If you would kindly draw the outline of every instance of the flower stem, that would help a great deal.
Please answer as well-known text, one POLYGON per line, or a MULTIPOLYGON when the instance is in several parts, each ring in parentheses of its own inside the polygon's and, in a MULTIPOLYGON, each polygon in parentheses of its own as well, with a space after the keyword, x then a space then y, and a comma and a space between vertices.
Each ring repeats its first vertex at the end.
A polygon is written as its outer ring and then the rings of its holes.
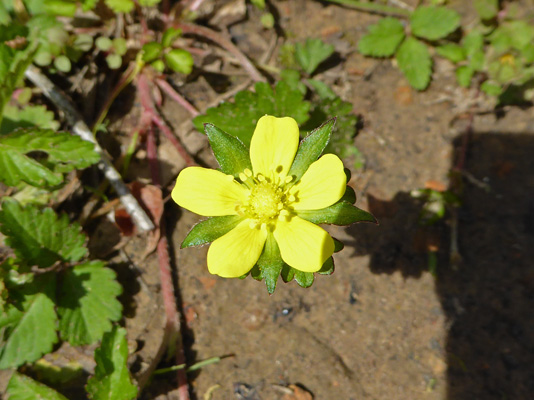
POLYGON ((327 0, 327 1, 343 5, 352 8, 363 11, 385 15, 389 15, 401 17, 405 18, 410 16, 411 12, 408 10, 396 7, 381 4, 355 0, 327 0))

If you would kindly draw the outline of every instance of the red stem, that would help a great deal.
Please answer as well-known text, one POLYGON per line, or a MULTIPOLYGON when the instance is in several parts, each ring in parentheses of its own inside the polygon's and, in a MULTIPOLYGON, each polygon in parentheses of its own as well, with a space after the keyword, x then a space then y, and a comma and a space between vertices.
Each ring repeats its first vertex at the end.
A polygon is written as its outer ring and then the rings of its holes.
POLYGON ((229 40, 225 38, 219 33, 208 28, 197 25, 187 24, 188 23, 175 22, 173 27, 181 29, 183 33, 187 33, 205 37, 221 46, 234 55, 249 74, 252 79, 257 82, 266 80, 264 78, 248 58, 229 40))
POLYGON ((187 110, 193 117, 200 115, 200 112, 180 94, 165 80, 163 79, 156 78, 155 81, 158 86, 164 91, 174 100, 187 110))
POLYGON ((144 112, 151 116, 152 120, 175 147, 183 159, 187 166, 193 166, 197 164, 195 162, 179 140, 172 132, 163 119, 159 115, 154 106, 150 95, 150 91, 147 78, 142 73, 138 77, 138 87, 141 103, 144 109, 144 112))
MULTIPOLYGON (((175 361, 177 365, 185 364, 185 357, 183 349, 183 342, 180 329, 180 321, 175 299, 176 299, 174 290, 168 245, 165 226, 165 219, 160 226, 160 221, 155 221, 156 225, 160 230, 160 238, 158 242, 157 249, 161 288, 166 316, 166 324, 165 328, 168 334, 170 346, 175 348, 175 361)), ((153 184, 160 187, 159 167, 157 157, 157 150, 155 134, 152 124, 150 125, 147 134, 147 156, 153 184)), ((190 400, 189 393, 189 387, 185 370, 183 369, 177 371, 178 391, 178 396, 179 400, 190 400)))

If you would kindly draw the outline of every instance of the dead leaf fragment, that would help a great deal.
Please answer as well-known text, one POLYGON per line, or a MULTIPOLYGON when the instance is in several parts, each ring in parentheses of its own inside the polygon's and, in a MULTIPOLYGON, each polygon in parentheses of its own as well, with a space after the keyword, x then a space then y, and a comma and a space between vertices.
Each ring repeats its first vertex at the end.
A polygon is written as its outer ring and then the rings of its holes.
POLYGON ((283 399, 284 400, 313 400, 313 395, 309 392, 301 387, 300 386, 291 384, 287 387, 293 392, 284 394, 283 399))

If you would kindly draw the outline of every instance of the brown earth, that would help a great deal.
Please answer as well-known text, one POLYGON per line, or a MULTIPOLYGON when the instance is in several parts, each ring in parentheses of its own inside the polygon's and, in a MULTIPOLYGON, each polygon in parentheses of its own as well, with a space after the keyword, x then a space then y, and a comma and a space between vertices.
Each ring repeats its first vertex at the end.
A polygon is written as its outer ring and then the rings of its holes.
MULTIPOLYGON (((534 113, 532 108, 509 108, 497 115, 476 93, 456 88, 452 64, 437 60, 430 89, 420 93, 413 90, 391 60, 365 59, 354 50, 358 40, 380 17, 314 1, 273 1, 283 31, 292 42, 308 37, 319 37, 336 46, 337 56, 316 77, 332 85, 337 93, 352 103, 363 124, 354 143, 366 158, 365 169, 354 172, 350 183, 356 189, 358 206, 374 213, 381 225, 358 224, 348 228, 328 228, 333 235, 345 242, 346 248, 335 256, 336 272, 330 277, 319 276, 311 289, 302 289, 295 283, 280 283, 274 295, 269 296, 263 283, 248 278, 243 281, 210 276, 205 265, 207 247, 179 250, 179 245, 198 217, 169 202, 167 226, 172 238, 180 301, 186 317, 184 339, 188 364, 215 356, 232 355, 189 375, 195 398, 216 400, 243 399, 305 399, 305 391, 287 388, 294 383, 312 393, 314 399, 416 399, 531 399, 534 392, 534 326, 532 308, 534 288, 534 204, 534 113), (463 158, 462 205, 454 217, 427 229, 417 225, 421 204, 409 194, 416 188, 451 186, 448 173, 463 158), (437 276, 428 271, 427 249, 438 249, 437 276), (465 116, 472 105, 487 112, 474 115, 471 125, 472 133, 466 138, 470 122, 465 116), (459 256, 451 263, 451 241, 458 244, 459 256)), ((158 348, 163 324, 161 303, 157 298, 157 256, 125 269, 124 276, 137 275, 147 285, 131 284, 124 298, 138 301, 127 314, 130 337, 136 339, 139 351, 147 351, 136 368, 140 372, 158 348)), ((238 46, 254 60, 268 50, 274 32, 261 29, 258 12, 249 7, 249 16, 228 29, 238 46)), ((181 89, 199 108, 218 98, 217 88, 200 75, 181 89)), ((183 139, 191 152, 208 165, 216 166, 202 135, 193 132, 183 139)), ((177 131, 189 114, 167 101, 163 112, 177 131)), ((172 388, 172 378, 156 378, 143 397, 152 398, 172 388)), ((168 184, 183 165, 162 161, 164 180, 168 184)), ((469 2, 454 1, 451 5, 461 11, 465 22, 474 19, 469 2)), ((162 160, 176 160, 180 157, 164 141, 160 147, 162 160)), ((125 251, 134 260, 144 247, 130 243, 125 251)), ((232 88, 247 78, 238 75, 228 83, 232 88)))

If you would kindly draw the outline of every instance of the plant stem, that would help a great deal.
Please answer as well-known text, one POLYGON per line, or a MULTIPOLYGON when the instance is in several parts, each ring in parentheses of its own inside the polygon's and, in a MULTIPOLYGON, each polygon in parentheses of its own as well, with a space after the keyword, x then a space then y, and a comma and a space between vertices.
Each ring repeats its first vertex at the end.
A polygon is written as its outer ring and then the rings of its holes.
POLYGON ((154 371, 153 375, 157 375, 179 370, 184 369, 188 372, 191 372, 203 368, 203 367, 211 364, 216 363, 221 361, 222 357, 213 357, 208 359, 200 361, 194 364, 187 368, 185 364, 176 365, 171 367, 160 369, 154 371))
POLYGON ((187 166, 193 166, 197 164, 194 161, 177 137, 175 136, 156 110, 150 96, 150 91, 147 78, 142 73, 138 77, 138 87, 140 99, 145 112, 150 116, 152 120, 170 141, 182 157, 187 166))
POLYGON ((37 68, 31 66, 25 71, 25 76, 33 83, 42 90, 43 94, 51 100, 58 108, 64 112, 68 123, 72 126, 73 133, 94 144, 96 152, 100 155, 101 159, 98 166, 103 172, 107 180, 111 183, 119 197, 121 202, 137 227, 141 232, 152 230, 154 227, 153 223, 126 186, 122 180, 121 176, 115 168, 105 152, 98 143, 81 116, 67 96, 63 93, 37 68))
POLYGON ((411 12, 408 10, 396 7, 384 5, 383 4, 367 2, 355 0, 326 0, 330 2, 340 4, 352 8, 363 11, 385 15, 389 15, 406 18, 410 16, 411 12))
POLYGON ((242 66, 249 74, 254 81, 264 81, 265 79, 248 58, 229 40, 224 37, 219 33, 208 28, 197 25, 175 22, 173 27, 181 29, 183 33, 187 33, 205 37, 206 38, 213 41, 228 51, 235 56, 242 66))
POLYGON ((180 94, 165 80, 163 79, 156 78, 155 81, 158 86, 164 91, 174 100, 187 110, 193 117, 200 115, 200 112, 180 94))
POLYGON ((93 125, 92 133, 95 133, 98 128, 104 120, 113 102, 121 91, 132 81, 139 72, 144 64, 139 57, 135 61, 131 63, 127 69, 122 75, 120 79, 114 88, 101 109, 100 113, 97 120, 93 125))

